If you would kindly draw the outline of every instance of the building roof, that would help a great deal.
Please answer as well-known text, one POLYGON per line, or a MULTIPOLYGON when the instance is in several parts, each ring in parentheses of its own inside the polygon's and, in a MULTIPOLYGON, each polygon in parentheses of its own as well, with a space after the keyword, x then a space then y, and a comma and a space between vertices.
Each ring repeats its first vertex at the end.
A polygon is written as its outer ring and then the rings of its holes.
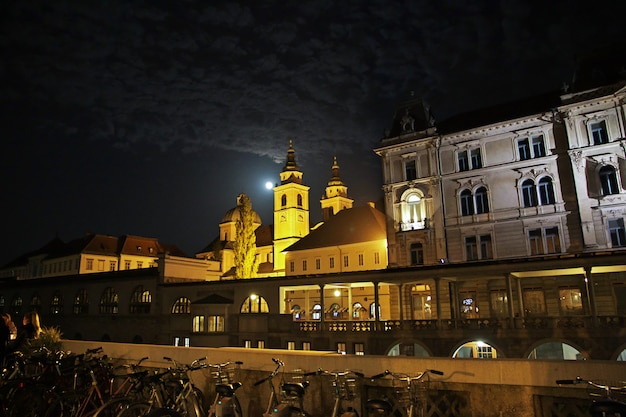
POLYGON ((233 304, 233 300, 215 293, 213 293, 199 300, 193 301, 190 303, 195 305, 202 304, 233 304))
POLYGON ((370 205, 364 205, 342 210, 330 218, 320 226, 312 231, 306 236, 286 249, 284 251, 293 251, 313 249, 333 246, 367 242, 386 239, 386 223, 385 214, 370 205))

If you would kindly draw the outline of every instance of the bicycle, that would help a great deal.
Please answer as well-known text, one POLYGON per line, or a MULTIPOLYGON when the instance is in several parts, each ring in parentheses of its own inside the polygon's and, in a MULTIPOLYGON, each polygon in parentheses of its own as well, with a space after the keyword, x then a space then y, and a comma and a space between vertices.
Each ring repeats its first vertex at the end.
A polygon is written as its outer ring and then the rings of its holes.
MULTIPOLYGON (((255 387, 267 381, 270 389, 270 393, 266 410, 263 414, 263 417, 311 417, 309 413, 303 409, 303 401, 309 381, 303 379, 301 382, 285 382, 284 375, 281 377, 280 388, 280 394, 278 394, 273 380, 282 368, 284 373, 284 364, 280 359, 272 358, 272 360, 276 365, 276 367, 269 376, 254 383, 255 387)), ((315 375, 316 372, 304 374, 303 376, 315 375)))
POLYGON ((614 393, 620 393, 626 395, 626 382, 621 381, 619 386, 612 386, 608 384, 603 384, 593 381, 584 379, 579 376, 572 380, 556 380, 557 385, 565 385, 584 384, 600 391, 599 393, 593 392, 589 395, 600 398, 592 400, 589 410, 591 417, 622 417, 626 416, 626 402, 615 397, 614 393))
POLYGON ((241 406, 235 394, 236 390, 242 386, 241 382, 235 381, 233 365, 238 369, 244 362, 238 361, 236 362, 227 362, 220 364, 209 364, 208 368, 215 368, 215 371, 212 372, 215 383, 215 388, 216 394, 214 400, 209 408, 208 417, 242 417, 243 414, 241 406))
POLYGON ((367 400, 365 407, 369 417, 380 416, 391 416, 394 411, 396 404, 401 408, 402 415, 406 417, 423 417, 425 414, 428 396, 428 387, 430 380, 430 374, 433 374, 442 376, 444 372, 428 369, 414 376, 407 374, 394 373, 388 370, 380 374, 375 375, 370 378, 373 380, 380 379, 387 376, 391 376, 391 384, 395 394, 395 401, 386 396, 379 398, 367 400))
POLYGON ((357 380, 365 377, 362 373, 350 370, 338 371, 330 371, 319 369, 316 374, 319 375, 327 375, 332 376, 332 382, 333 392, 335 399, 332 413, 330 417, 359 417, 358 413, 352 406, 344 407, 343 402, 346 401, 352 401, 356 398, 357 388, 357 380))

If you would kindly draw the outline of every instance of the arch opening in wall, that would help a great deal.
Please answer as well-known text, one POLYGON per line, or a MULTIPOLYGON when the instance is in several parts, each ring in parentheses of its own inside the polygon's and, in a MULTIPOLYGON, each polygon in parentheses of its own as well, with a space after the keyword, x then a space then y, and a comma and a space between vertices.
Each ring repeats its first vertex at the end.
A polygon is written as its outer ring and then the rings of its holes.
POLYGON ((387 356, 399 356, 422 357, 430 357, 431 355, 426 348, 416 342, 408 341, 406 342, 400 342, 392 346, 387 352, 387 356))
POLYGON ((585 358, 583 354, 576 348, 566 343, 558 341, 548 341, 540 344, 533 348, 527 359, 553 360, 584 360, 585 358))
POLYGON ((256 294, 251 294, 242 304, 240 310, 241 313, 269 313, 269 307, 267 302, 264 297, 256 294))
POLYGON ((467 342, 461 346, 453 353, 452 358, 467 358, 490 359, 494 359, 498 356, 496 348, 485 342, 477 340, 478 341, 473 341, 467 342))
POLYGON ((616 358, 617 361, 626 361, 626 347, 623 347, 623 348, 618 354, 616 358))

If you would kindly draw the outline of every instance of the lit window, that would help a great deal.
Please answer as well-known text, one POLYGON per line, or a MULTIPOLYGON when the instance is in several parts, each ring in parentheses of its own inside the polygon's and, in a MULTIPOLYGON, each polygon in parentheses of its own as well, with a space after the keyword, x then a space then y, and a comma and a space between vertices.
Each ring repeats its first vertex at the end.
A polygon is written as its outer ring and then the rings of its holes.
POLYGON ((100 302, 100 314, 118 314, 118 309, 119 299, 118 295, 112 287, 107 287, 104 291, 101 297, 100 302))
POLYGON ((563 315, 578 315, 583 314, 582 294, 579 288, 559 288, 560 308, 563 315))
POLYGON ((492 290, 490 293, 490 302, 491 306, 492 314, 497 317, 504 317, 508 315, 508 298, 505 290, 492 290))
POLYGON ((480 358, 493 358, 493 350, 491 346, 479 345, 476 347, 477 353, 477 357, 480 358))
POLYGON ((205 330, 205 317, 202 315, 198 315, 193 317, 192 324, 192 331, 197 333, 206 331, 205 330))
POLYGON ((257 348, 260 349, 264 349, 265 347, 265 341, 263 340, 258 340, 257 343, 257 348))
POLYGON ((555 253, 561 253, 559 230, 558 227, 548 227, 550 228, 536 229, 532 229, 528 231, 528 239, 530 251, 530 255, 537 255, 555 253))
POLYGON ((53 314, 59 314, 63 312, 62 299, 61 294, 57 292, 53 296, 52 301, 50 307, 50 313, 53 314))
POLYGON ((149 290, 145 290, 142 285, 135 288, 135 289, 132 295, 130 303, 130 314, 150 314, 151 298, 151 294, 149 290))
POLYGON ((302 343, 302 350, 308 351, 311 350, 311 343, 306 341, 302 343))
POLYGON ((266 300, 262 296, 256 295, 252 295, 246 299, 242 304, 240 311, 242 313, 269 313, 269 308, 266 300))
POLYGON ((173 314, 190 314, 190 306, 191 302, 189 298, 183 297, 179 297, 175 302, 172 307, 171 312, 173 314))
POLYGON ((338 342, 337 345, 337 353, 342 354, 346 354, 346 343, 342 342, 338 342))
POLYGON ((224 332, 224 316, 218 315, 214 315, 212 316, 208 316, 207 321, 207 331, 210 332, 224 332))
POLYGON ((294 350, 296 349, 296 345, 295 341, 288 341, 287 344, 287 349, 290 350, 294 350))
POLYGON ((560 253, 561 251, 559 234, 557 226, 552 228, 545 228, 546 241, 546 245, 547 253, 560 253))
POLYGON ((538 255, 544 253, 542 236, 541 229, 534 229, 529 231, 529 237, 530 255, 538 255))
POLYGON ((362 343, 355 343, 354 345, 354 349, 355 355, 364 355, 364 344, 362 343))

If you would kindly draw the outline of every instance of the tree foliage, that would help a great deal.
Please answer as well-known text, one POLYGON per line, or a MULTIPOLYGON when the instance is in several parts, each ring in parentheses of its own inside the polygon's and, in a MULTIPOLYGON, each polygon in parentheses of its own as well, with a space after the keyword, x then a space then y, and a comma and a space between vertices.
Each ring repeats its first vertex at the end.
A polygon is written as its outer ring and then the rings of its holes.
POLYGON ((252 205, 248 196, 244 194, 240 194, 238 198, 239 217, 236 222, 236 238, 233 247, 234 252, 235 274, 237 278, 252 278, 256 277, 258 271, 259 261, 256 255, 256 245, 255 224, 256 214, 252 209, 252 205))

